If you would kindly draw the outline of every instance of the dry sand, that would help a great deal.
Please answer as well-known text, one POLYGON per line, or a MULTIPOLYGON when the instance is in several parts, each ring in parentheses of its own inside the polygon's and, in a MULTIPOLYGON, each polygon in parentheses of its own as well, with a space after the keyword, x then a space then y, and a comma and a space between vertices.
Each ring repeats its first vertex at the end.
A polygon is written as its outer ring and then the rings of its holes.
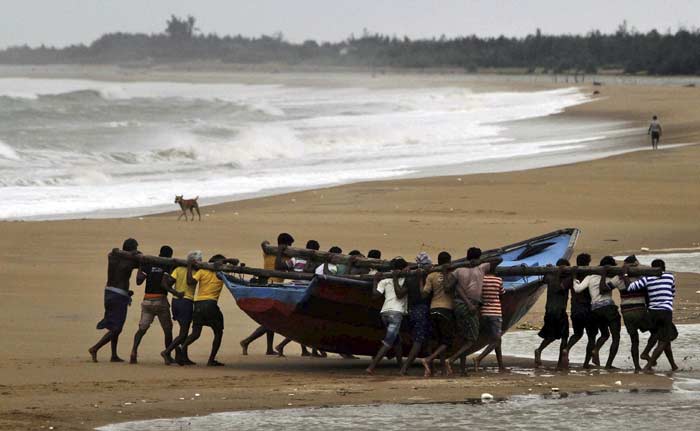
MULTIPOLYGON (((374 379, 361 376, 365 361, 268 358, 262 355, 262 339, 251 348, 251 356, 242 358, 237 342, 257 325, 239 311, 230 295, 224 291, 220 303, 227 320, 220 360, 228 365, 222 369, 163 367, 158 355, 162 345, 161 331, 156 323, 143 340, 139 365, 109 364, 107 350, 100 351, 100 364, 89 363, 87 349, 101 334, 93 328, 101 316, 107 252, 131 235, 139 240, 142 251, 154 255, 162 243, 170 243, 180 257, 192 248, 239 257, 250 265, 261 265, 259 242, 285 230, 293 233, 299 242, 315 237, 325 248, 335 243, 346 249, 382 248, 386 256, 427 251, 433 255, 444 248, 458 256, 472 243, 488 249, 564 227, 580 227, 583 232, 576 251, 588 251, 595 257, 649 248, 698 247, 700 240, 697 216, 700 212, 700 147, 692 146, 655 152, 643 151, 596 161, 520 172, 363 183, 205 207, 202 223, 177 222, 175 213, 128 219, 1 223, 0 274, 3 280, 3 348, 0 354, 0 429, 26 429, 53 426, 57 429, 86 429, 103 424, 134 419, 191 415, 226 410, 333 404, 459 400, 487 391, 497 396, 546 391, 553 385, 564 391, 600 390, 622 379, 624 388, 669 388, 670 380, 664 377, 594 372, 586 379, 566 374, 533 379, 519 373, 449 380, 420 378, 418 368, 410 378, 394 378, 395 368, 386 365, 374 379)), ((652 111, 660 115, 666 130, 663 143, 700 142, 697 89, 654 86, 603 87, 600 101, 571 109, 562 115, 624 119, 640 126, 639 147, 647 147, 645 125, 652 111)), ((699 276, 680 275, 677 321, 700 322, 699 276)), ((120 354, 127 358, 139 316, 139 306, 131 307, 121 341, 120 354)), ((212 338, 207 332, 192 348, 192 357, 203 363, 212 338)), ((542 310, 541 302, 525 320, 538 325, 542 310)), ((298 354, 297 345, 288 346, 289 356, 298 354)), ((511 364, 528 365, 514 359, 511 364)))

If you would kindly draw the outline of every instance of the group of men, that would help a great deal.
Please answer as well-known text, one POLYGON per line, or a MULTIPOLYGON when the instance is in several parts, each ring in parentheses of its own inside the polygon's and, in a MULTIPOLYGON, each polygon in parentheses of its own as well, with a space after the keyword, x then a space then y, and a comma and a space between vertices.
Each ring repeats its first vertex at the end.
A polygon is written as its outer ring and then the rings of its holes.
MULTIPOLYGON (((664 352, 674 372, 678 368, 674 360, 670 343, 679 335, 672 319, 675 290, 675 276, 666 270, 664 260, 656 259, 650 265, 663 271, 661 276, 649 276, 633 279, 628 276, 628 268, 639 265, 637 258, 633 255, 625 258, 621 276, 608 277, 604 275, 593 274, 585 276, 576 275, 574 270, 572 276, 547 276, 547 296, 544 323, 539 335, 543 340, 534 353, 535 366, 541 366, 541 352, 555 340, 560 340, 559 368, 567 368, 569 351, 586 333, 587 339, 586 353, 583 368, 589 368, 592 361, 596 366, 600 365, 599 352, 608 340, 612 338, 608 357, 605 365, 605 369, 614 369, 614 362, 619 346, 622 319, 631 341, 631 355, 636 371, 651 371, 660 355, 664 352), (640 332, 650 332, 650 336, 643 353, 639 354, 640 332), (566 310, 569 294, 573 335, 569 337, 569 320, 566 310), (618 288, 621 301, 619 310, 613 299, 612 292, 618 288), (648 361, 643 369, 640 365, 640 358, 648 361)), ((591 256, 586 253, 577 255, 576 266, 590 266, 591 256)), ((604 256, 599 263, 603 267, 617 266, 613 256, 604 256)), ((561 259, 557 266, 569 266, 569 261, 561 259)))
POLYGON ((429 355, 422 360, 425 377, 433 376, 433 361, 440 357, 443 375, 453 375, 452 364, 459 358, 461 374, 466 374, 466 355, 483 335, 489 346, 474 362, 477 370, 480 362, 491 350, 496 349, 499 368, 503 369, 501 350, 502 322, 501 297, 504 293, 502 279, 492 274, 501 259, 496 258, 480 263, 481 253, 480 248, 472 247, 467 252, 466 259, 473 264, 450 271, 445 270, 451 262, 451 255, 445 250, 438 255, 438 264, 444 270, 428 272, 432 266, 432 261, 425 252, 419 253, 411 270, 405 259, 398 257, 391 260, 392 277, 383 279, 381 273, 375 276, 374 291, 377 296, 383 296, 384 300, 380 315, 386 329, 386 333, 380 348, 367 369, 367 373, 372 374, 380 361, 393 350, 400 368, 400 374, 405 375, 422 348, 429 348, 429 355), (407 358, 403 362, 402 341, 400 334, 401 324, 407 318, 412 343, 407 358), (447 357, 448 350, 454 353, 447 357), (407 270, 413 272, 409 277, 407 270))
MULTIPOLYGON (((382 359, 393 352, 403 376, 421 352, 426 354, 422 362, 425 377, 433 376, 433 361, 440 359, 443 375, 453 375, 452 364, 459 358, 461 374, 466 374, 466 357, 481 337, 488 345, 474 361, 475 370, 486 355, 495 349, 499 370, 504 370, 501 351, 503 280, 493 274, 501 258, 482 259, 481 249, 474 247, 468 249, 466 257, 467 265, 453 270, 431 271, 434 263, 426 252, 420 252, 411 266, 403 257, 392 258, 390 277, 364 265, 353 265, 364 254, 354 249, 345 263, 314 262, 314 259, 287 256, 284 251, 293 244, 294 238, 286 232, 278 236, 277 255, 264 254, 266 269, 331 275, 362 274, 374 275, 373 295, 383 298, 380 316, 386 331, 381 346, 366 371, 371 375, 382 359), (410 331, 410 349, 404 362, 400 330, 405 321, 410 331)), ((596 274, 579 276, 574 269, 567 277, 556 273, 545 277, 547 291, 544 324, 538 335, 544 340, 535 351, 535 366, 541 366, 542 351, 556 340, 560 340, 559 368, 568 368, 568 352, 586 333, 587 341, 584 368, 600 365, 599 352, 609 338, 613 338, 605 368, 611 369, 619 346, 622 319, 631 339, 631 353, 636 371, 642 371, 639 358, 647 360, 644 370, 652 370, 661 354, 666 354, 672 369, 677 370, 670 343, 679 335, 672 319, 675 284, 674 275, 666 271, 663 260, 654 260, 651 266, 662 270, 662 276, 630 279, 627 268, 640 264, 634 255, 625 259, 622 274, 611 277, 596 274), (639 331, 651 333, 645 349, 639 354, 639 331), (612 297, 614 288, 620 291, 622 318, 612 297), (569 317, 566 311, 569 298, 573 335, 569 336, 569 317)), ((213 270, 195 268, 202 260, 201 250, 188 253, 188 265, 171 268, 161 265, 143 264, 136 239, 124 240, 121 253, 115 248, 108 256, 108 273, 104 296, 105 317, 97 324, 97 329, 107 329, 107 333, 88 351, 96 363, 99 349, 111 342, 111 362, 122 362, 117 353, 117 346, 133 293, 129 287, 131 275, 137 269, 137 285, 146 284, 138 329, 135 336, 129 362, 137 364, 139 344, 156 317, 163 329, 165 349, 160 353, 165 364, 194 365, 188 354, 188 347, 199 338, 205 325, 215 333, 207 366, 222 366, 216 359, 223 335, 224 319, 217 303, 224 284, 213 270), (172 320, 178 321, 179 333, 174 338, 172 320), (172 313, 167 294, 173 295, 172 313)), ((267 335, 267 354, 284 355, 284 347, 293 340, 286 338, 273 349, 274 332, 261 326, 240 343, 245 356, 251 341, 267 335)), ((326 352, 302 345, 302 356, 327 357, 326 352)), ((451 255, 443 250, 438 256, 438 266, 446 269, 451 262, 451 255)), ((237 264, 238 260, 215 254, 208 262, 237 264)), ((590 265, 591 256, 583 252, 576 257, 577 267, 590 265)), ((172 248, 164 244, 158 256, 169 259, 173 254, 172 248)), ((599 262, 602 267, 616 266, 614 257, 606 256, 599 262)), ((309 240, 306 249, 318 251, 320 247, 317 241, 309 240)), ((367 257, 381 259, 380 250, 370 250, 367 257)), ((329 253, 341 255, 342 250, 336 246, 329 248, 329 253)), ((559 259, 557 266, 569 266, 567 259, 559 259)), ((269 282, 281 282, 285 280, 270 278, 269 282)))
MULTIPOLYGON (((97 325, 97 329, 106 329, 107 333, 89 350, 92 360, 97 363, 97 354, 101 347, 111 342, 111 362, 124 362, 117 354, 118 341, 124 325, 133 292, 129 287, 133 271, 137 270, 137 285, 146 283, 138 330, 135 335, 129 363, 138 363, 138 345, 157 316, 164 333, 164 350, 160 353, 166 364, 195 365, 188 355, 188 347, 199 338, 204 326, 210 327, 215 334, 207 366, 222 366, 215 358, 222 341, 224 325, 223 315, 217 305, 223 284, 214 271, 194 268, 195 264, 202 261, 202 251, 193 251, 188 254, 188 266, 172 268, 161 265, 142 264, 137 240, 130 238, 123 242, 122 251, 129 257, 123 258, 116 249, 109 253, 107 282, 104 292, 104 317, 97 325), (179 323, 179 335, 173 338, 173 320, 179 323), (167 297, 168 293, 172 294, 172 317, 167 297), (171 357, 175 350, 175 359, 171 357)), ((238 263, 238 259, 228 259, 219 253, 209 259, 209 263, 238 263)), ((160 250, 159 257, 171 258, 174 250, 165 244, 160 250)))

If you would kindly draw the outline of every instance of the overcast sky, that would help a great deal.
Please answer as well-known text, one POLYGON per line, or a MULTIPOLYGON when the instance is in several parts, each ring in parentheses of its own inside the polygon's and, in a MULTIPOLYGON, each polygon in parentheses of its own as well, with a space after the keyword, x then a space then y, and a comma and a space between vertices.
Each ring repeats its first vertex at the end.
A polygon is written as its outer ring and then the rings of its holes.
POLYGON ((263 0, 0 0, 0 47, 27 43, 31 45, 47 44, 60 46, 75 43, 89 43, 104 33, 117 31, 154 33, 162 31, 170 14, 196 16, 199 28, 205 33, 236 34, 255 36, 281 31, 286 39, 297 42, 309 39, 338 42, 353 33, 359 35, 366 27, 369 31, 400 36, 407 35, 412 38, 474 34, 482 36, 506 35, 521 36, 532 32, 538 27, 546 33, 584 33, 592 29, 611 32, 624 20, 641 31, 677 29, 681 26, 692 28, 700 27, 700 0, 577 0, 263 0))

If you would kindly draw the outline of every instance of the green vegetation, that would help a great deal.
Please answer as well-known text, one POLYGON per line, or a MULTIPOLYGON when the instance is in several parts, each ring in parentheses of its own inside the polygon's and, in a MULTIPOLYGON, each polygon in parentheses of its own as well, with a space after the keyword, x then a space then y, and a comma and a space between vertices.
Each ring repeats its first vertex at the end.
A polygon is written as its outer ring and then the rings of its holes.
POLYGON ((545 35, 538 29, 536 33, 523 38, 480 38, 476 36, 413 40, 363 32, 361 37, 350 36, 347 40, 336 43, 321 43, 311 40, 298 44, 286 42, 281 34, 256 38, 199 33, 194 17, 180 18, 173 16, 167 21, 164 33, 150 35, 117 33, 104 35, 89 45, 74 45, 64 48, 19 46, 0 51, 0 64, 50 64, 57 63, 104 64, 147 61, 160 63, 199 60, 247 64, 263 63, 412 68, 461 68, 470 72, 485 68, 514 69, 552 73, 594 73, 601 68, 656 75, 700 74, 700 30, 678 30, 675 34, 653 31, 642 33, 629 29, 624 22, 614 34, 604 34, 596 30, 585 35, 545 35))

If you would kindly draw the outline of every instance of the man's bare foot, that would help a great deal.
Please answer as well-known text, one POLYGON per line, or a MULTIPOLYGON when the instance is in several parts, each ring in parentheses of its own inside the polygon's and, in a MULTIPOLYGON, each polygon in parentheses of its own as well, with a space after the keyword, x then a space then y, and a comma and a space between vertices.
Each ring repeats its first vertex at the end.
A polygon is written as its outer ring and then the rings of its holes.
POLYGON ((196 365, 196 363, 192 361, 188 358, 183 359, 184 365, 191 366, 196 365))
POLYGON ((279 354, 276 351, 272 350, 267 350, 266 353, 266 355, 270 356, 277 355, 279 354))
POLYGON ((210 360, 212 361, 208 361, 207 366, 214 367, 224 366, 224 364, 215 360, 210 360))
POLYGON ((591 354, 591 360, 595 366, 600 366, 599 352, 597 350, 593 350, 591 354))
POLYGON ((635 367, 634 372, 636 374, 640 373, 642 370, 642 368, 640 367, 635 367))
POLYGON ((275 347, 275 351, 276 351, 278 356, 281 357, 285 357, 282 347, 278 345, 278 346, 275 347))
POLYGON ((91 357, 92 362, 98 362, 97 357, 97 350, 93 349, 95 348, 90 348, 88 351, 91 357))
POLYGON ((454 374, 449 360, 447 360, 446 362, 445 360, 444 368, 445 372, 448 377, 452 377, 453 375, 454 374))
POLYGON ((607 370, 619 370, 619 368, 612 365, 606 365, 605 368, 607 370))
POLYGON ((653 374, 654 372, 653 368, 647 365, 647 366, 644 367, 642 371, 647 374, 653 374))
POLYGON ((247 356, 248 354, 248 344, 242 341, 241 340, 240 345, 242 349, 242 355, 247 356))
POLYGON ((167 354, 167 352, 166 351, 162 351, 159 355, 163 358, 165 365, 171 365, 173 362, 173 360, 171 356, 167 354))
POLYGON ((541 358, 541 352, 539 349, 535 349, 534 354, 534 363, 536 368, 538 368, 542 365, 541 358))
POLYGON ((113 356, 112 358, 111 356, 110 362, 118 363, 119 362, 123 362, 125 361, 117 356, 113 356))
POLYGON ((675 371, 674 372, 678 370, 680 368, 675 364, 671 364, 671 371, 675 371))
POLYGON ((568 370, 569 368, 569 360, 568 351, 566 350, 562 350, 560 354, 560 369, 564 370, 568 370))
POLYGON ((590 364, 586 363, 585 362, 582 366, 583 369, 591 369, 591 368, 590 364))
POLYGON ((129 363, 132 364, 136 364, 138 363, 137 358, 137 356, 131 353, 129 363))
POLYGON ((644 352, 640 355, 640 359, 647 361, 650 361, 651 359, 651 358, 648 353, 644 353, 644 352))
POLYGON ((368 368, 364 371, 369 375, 374 375, 374 370, 370 368, 368 368))
POLYGON ((421 362, 425 370, 424 373, 424 377, 431 377, 432 375, 432 371, 431 366, 426 359, 421 359, 421 362))

